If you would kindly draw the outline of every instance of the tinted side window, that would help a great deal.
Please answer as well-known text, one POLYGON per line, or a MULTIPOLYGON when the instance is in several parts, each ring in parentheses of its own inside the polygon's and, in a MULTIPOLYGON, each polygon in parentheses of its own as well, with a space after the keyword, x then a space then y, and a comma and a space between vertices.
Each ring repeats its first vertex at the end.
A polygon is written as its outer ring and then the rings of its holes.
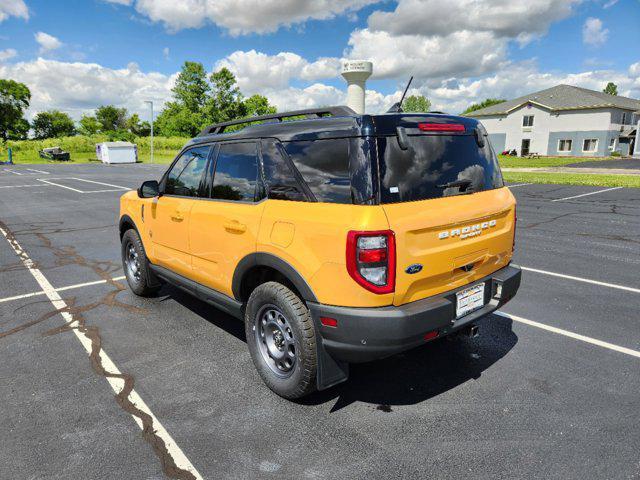
POLYGON ((304 141, 299 141, 284 143, 284 147, 298 170, 319 202, 352 204, 350 181, 349 164, 349 139, 327 139, 326 140, 304 141))
POLYGON ((174 164, 167 176, 164 191, 165 194, 169 194, 185 196, 198 196, 198 190, 203 172, 205 168, 210 149, 210 146, 191 149, 183 153, 179 159, 174 164))
POLYGON ((272 141, 262 141, 262 153, 266 186, 268 194, 268 198, 283 200, 302 201, 306 201, 306 197, 294 174, 291 169, 289 164, 280 151, 276 142, 272 141))
POLYGON ((256 190, 258 174, 257 143, 234 143, 232 144, 221 144, 217 158, 211 194, 211 198, 242 201, 254 201, 256 196, 256 190))

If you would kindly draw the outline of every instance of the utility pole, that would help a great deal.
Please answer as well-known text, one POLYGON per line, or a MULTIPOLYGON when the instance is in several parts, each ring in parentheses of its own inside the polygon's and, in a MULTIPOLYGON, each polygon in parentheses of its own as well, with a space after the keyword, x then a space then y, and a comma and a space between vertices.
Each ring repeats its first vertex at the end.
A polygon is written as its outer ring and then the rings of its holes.
POLYGON ((145 101, 146 104, 147 102, 150 106, 151 112, 151 120, 150 124, 151 128, 150 137, 150 151, 151 163, 154 163, 154 144, 153 146, 154 138, 154 116, 153 101, 145 101))

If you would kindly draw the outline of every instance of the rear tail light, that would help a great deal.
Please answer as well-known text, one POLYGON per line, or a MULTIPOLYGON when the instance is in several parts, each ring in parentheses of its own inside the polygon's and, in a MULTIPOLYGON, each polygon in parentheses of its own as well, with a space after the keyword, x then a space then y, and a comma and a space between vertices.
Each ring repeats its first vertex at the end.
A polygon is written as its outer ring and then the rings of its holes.
POLYGON ((456 124, 434 123, 419 123, 418 126, 419 130, 427 132, 466 132, 464 124, 456 124))
POLYGON ((383 231, 349 231, 347 239, 346 259, 348 274, 360 285, 372 292, 379 294, 393 293, 395 289, 395 272, 396 268, 395 251, 395 236, 393 230, 383 231))

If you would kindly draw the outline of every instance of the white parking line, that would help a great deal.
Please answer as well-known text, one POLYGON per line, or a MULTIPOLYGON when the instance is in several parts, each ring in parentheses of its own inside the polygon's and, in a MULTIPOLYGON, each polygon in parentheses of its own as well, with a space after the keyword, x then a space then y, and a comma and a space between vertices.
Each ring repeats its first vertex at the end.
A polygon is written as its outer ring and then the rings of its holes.
POLYGON ((125 190, 131 190, 131 188, 127 187, 100 182, 91 180, 78 178, 74 177, 70 177, 70 179, 78 180, 79 181, 91 183, 101 185, 112 187, 125 190))
POLYGON ((47 179, 37 178, 38 181, 70 190, 80 193, 86 194, 91 193, 98 193, 120 191, 127 191, 132 190, 128 187, 127 187, 100 182, 74 177, 62 177, 60 178, 55 178, 47 179), (72 180, 111 187, 114 187, 111 189, 105 189, 89 191, 85 191, 81 190, 54 182, 51 180, 72 180))
POLYGON ((606 342, 590 337, 582 335, 545 324, 514 315, 501 312, 494 312, 494 314, 510 319, 514 321, 555 333, 571 338, 587 343, 605 348, 614 351, 635 357, 640 358, 640 351, 638 351, 606 342))
MULTIPOLYGON (((38 283, 56 310, 63 310, 59 313, 71 328, 71 330, 89 355, 92 355, 93 346, 92 341, 77 328, 78 324, 71 312, 67 311, 69 307, 56 291, 51 284, 30 258, 26 252, 19 244, 15 238, 9 236, 5 230, 0 227, 0 231, 22 262, 38 283)), ((170 435, 135 390, 131 390, 128 397, 135 407, 151 418, 153 433, 163 441, 176 466, 193 474, 196 479, 201 480, 201 476, 196 469, 170 435)), ((120 394, 125 385, 121 372, 102 347, 99 352, 100 362, 106 373, 105 377, 116 395, 120 394)), ((144 425, 139 417, 131 414, 138 426, 142 429, 144 425)))
POLYGON ((26 169, 30 171, 39 173, 44 174, 50 174, 50 172, 40 170, 32 169, 26 169))
POLYGON ((615 190, 623 188, 624 187, 612 187, 614 188, 609 188, 579 195, 572 196, 563 198, 557 199, 552 200, 552 202, 556 202, 561 201, 578 198, 597 194, 615 190))
POLYGON ((34 187, 42 187, 49 186, 51 185, 35 184, 30 184, 26 185, 10 185, 0 186, 0 188, 15 188, 34 187))
POLYGON ((24 174, 22 173, 20 173, 10 169, 5 169, 5 171, 15 174, 20 176, 24 174))
POLYGON ((532 183, 520 183, 522 184, 508 185, 506 186, 509 188, 513 188, 523 186, 532 185, 532 183))
MULTIPOLYGON (((69 290, 102 284, 106 283, 108 280, 99 280, 95 281, 72 285, 67 286, 54 289, 56 292, 60 292, 69 290)), ((0 303, 3 303, 36 296, 44 295, 45 294, 44 290, 30 293, 18 295, 10 297, 7 297, 0 299, 0 303)), ((118 281, 122 280, 126 278, 125 276, 121 276, 112 278, 113 281, 118 281)))
POLYGON ((640 289, 631 287, 588 279, 559 273, 542 270, 533 268, 521 266, 522 270, 548 275, 591 284, 612 288, 628 291, 635 293, 640 293, 640 289))
POLYGON ((50 181, 42 179, 37 179, 37 180, 45 183, 51 185, 56 186, 70 190, 80 193, 85 193, 87 192, 63 185, 50 181))

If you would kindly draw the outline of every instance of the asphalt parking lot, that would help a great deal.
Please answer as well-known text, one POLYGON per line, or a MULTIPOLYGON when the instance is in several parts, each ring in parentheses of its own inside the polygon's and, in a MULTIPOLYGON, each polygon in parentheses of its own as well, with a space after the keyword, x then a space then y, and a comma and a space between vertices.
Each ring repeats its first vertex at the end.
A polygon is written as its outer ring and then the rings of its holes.
POLYGON ((119 195, 147 179, 159 178, 165 167, 150 165, 114 166, 86 165, 0 166, 0 428, 4 434, 0 447, 0 478, 31 479, 287 478, 298 479, 442 478, 640 478, 640 189, 519 184, 511 187, 519 202, 516 262, 526 268, 520 293, 502 312, 482 320, 478 339, 442 340, 381 362, 353 366, 350 382, 292 404, 274 395, 262 384, 249 358, 241 323, 168 285, 154 298, 144 300, 131 294, 122 278, 117 224, 119 195))

